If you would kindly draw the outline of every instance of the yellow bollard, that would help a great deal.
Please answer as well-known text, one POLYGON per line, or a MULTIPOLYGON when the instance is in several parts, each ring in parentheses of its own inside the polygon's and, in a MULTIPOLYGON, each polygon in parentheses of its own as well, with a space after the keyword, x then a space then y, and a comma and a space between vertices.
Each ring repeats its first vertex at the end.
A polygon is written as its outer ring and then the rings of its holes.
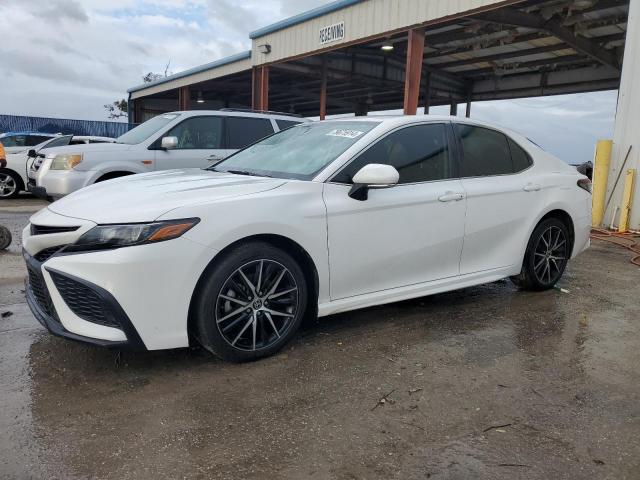
POLYGON ((632 202, 633 187, 636 171, 636 169, 628 169, 626 173, 621 207, 621 211, 618 232, 621 233, 628 231, 630 214, 632 202))
POLYGON ((594 161, 593 176, 592 216, 592 226, 597 227, 601 226, 603 221, 608 177, 610 167, 611 155, 613 140, 598 140, 596 148, 594 161))

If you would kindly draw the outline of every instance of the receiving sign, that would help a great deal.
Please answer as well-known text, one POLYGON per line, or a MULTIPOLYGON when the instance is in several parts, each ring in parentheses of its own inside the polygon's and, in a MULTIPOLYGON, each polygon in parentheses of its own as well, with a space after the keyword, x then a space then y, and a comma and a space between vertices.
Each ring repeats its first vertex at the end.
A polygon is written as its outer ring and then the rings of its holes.
POLYGON ((345 31, 344 22, 339 23, 335 24, 321 28, 319 32, 319 41, 320 45, 344 39, 345 35, 345 31))

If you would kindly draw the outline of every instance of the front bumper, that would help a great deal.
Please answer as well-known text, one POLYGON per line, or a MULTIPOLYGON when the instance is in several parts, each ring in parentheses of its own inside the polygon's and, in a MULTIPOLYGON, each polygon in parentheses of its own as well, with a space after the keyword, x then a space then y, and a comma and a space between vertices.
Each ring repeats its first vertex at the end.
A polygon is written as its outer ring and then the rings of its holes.
POLYGON ((129 344, 143 344, 147 350, 188 347, 188 318, 191 299, 200 275, 217 252, 184 237, 168 241, 111 250, 66 253, 61 247, 76 242, 78 238, 96 225, 92 221, 60 215, 46 208, 31 217, 32 224, 42 226, 71 227, 71 231, 56 233, 32 233, 28 225, 23 231, 23 246, 30 276, 46 289, 45 302, 37 302, 36 290, 28 284, 27 293, 35 316, 53 333, 99 345, 129 348, 129 344), (107 306, 96 310, 106 311, 97 324, 83 309, 87 304, 93 308, 98 304, 107 306), (65 297, 65 282, 73 283, 75 299, 65 297), (49 304, 53 304, 53 310, 46 310, 49 304), (82 305, 74 305, 73 301, 79 301, 82 305))
POLYGON ((57 336, 103 347, 132 350, 147 350, 138 333, 124 311, 112 295, 102 288, 67 274, 51 269, 46 269, 71 281, 82 285, 94 293, 96 297, 100 299, 102 315, 106 315, 113 324, 117 324, 126 336, 126 340, 107 340, 80 335, 67 330, 60 320, 51 295, 42 271, 42 263, 25 251, 22 252, 27 265, 28 275, 25 285, 27 304, 38 321, 53 334, 57 336))
MULTIPOLYGON (((58 199, 84 187, 91 183, 90 181, 95 172, 88 171, 64 170, 49 170, 41 176, 40 185, 35 189, 40 189, 41 194, 47 195, 43 198, 49 198, 58 199)), ((34 191, 34 194, 39 194, 34 191)))
POLYGON ((27 191, 28 191, 38 198, 52 202, 54 199, 50 196, 47 193, 46 188, 37 186, 33 183, 32 184, 31 181, 27 184, 27 191))

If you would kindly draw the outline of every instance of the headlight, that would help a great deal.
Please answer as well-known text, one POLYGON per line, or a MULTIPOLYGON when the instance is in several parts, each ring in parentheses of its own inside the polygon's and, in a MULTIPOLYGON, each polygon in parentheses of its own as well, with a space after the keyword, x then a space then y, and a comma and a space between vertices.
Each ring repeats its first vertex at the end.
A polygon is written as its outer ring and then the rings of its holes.
POLYGON ((82 154, 57 154, 53 159, 50 169, 53 170, 68 170, 72 169, 82 162, 83 156, 82 154))
POLYGON ((77 251, 109 249, 160 242, 177 238, 195 226, 201 220, 197 218, 190 218, 177 220, 161 221, 150 223, 122 224, 114 225, 98 225, 84 234, 73 244, 68 246, 64 251, 77 251))

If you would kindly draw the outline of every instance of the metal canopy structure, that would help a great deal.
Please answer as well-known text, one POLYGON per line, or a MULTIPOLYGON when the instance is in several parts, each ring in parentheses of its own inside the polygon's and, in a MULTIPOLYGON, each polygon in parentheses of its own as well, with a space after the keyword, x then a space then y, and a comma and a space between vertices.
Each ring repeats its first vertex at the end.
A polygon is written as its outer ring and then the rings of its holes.
MULTIPOLYGON (((183 85, 175 89, 176 79, 171 77, 153 85, 137 87, 130 91, 135 105, 134 122, 155 114, 180 108, 259 107, 311 116, 396 109, 403 109, 405 103, 410 37, 416 31, 419 35, 420 65, 412 57, 419 81, 413 86, 419 106, 451 105, 454 113, 458 103, 616 89, 619 85, 626 32, 629 0, 530 0, 517 2, 491 2, 486 6, 390 32, 380 32, 375 36, 269 63, 269 54, 256 52, 249 68, 246 54, 239 60, 245 64, 238 71, 202 81, 189 82, 189 75, 182 75, 183 85), (266 80, 268 88, 260 87, 266 80)), ((269 44, 260 44, 261 38, 254 35, 254 51, 272 48, 269 44)), ((291 26, 285 24, 274 29, 277 35, 291 26)), ((268 39, 275 34, 267 28, 263 33, 268 39)), ((196 71, 193 76, 208 72, 205 68, 196 71)), ((211 72, 221 67, 212 63, 211 72)), ((396 2, 386 1, 390 9, 396 2)), ((367 3, 350 1, 349 5, 367 3)))

